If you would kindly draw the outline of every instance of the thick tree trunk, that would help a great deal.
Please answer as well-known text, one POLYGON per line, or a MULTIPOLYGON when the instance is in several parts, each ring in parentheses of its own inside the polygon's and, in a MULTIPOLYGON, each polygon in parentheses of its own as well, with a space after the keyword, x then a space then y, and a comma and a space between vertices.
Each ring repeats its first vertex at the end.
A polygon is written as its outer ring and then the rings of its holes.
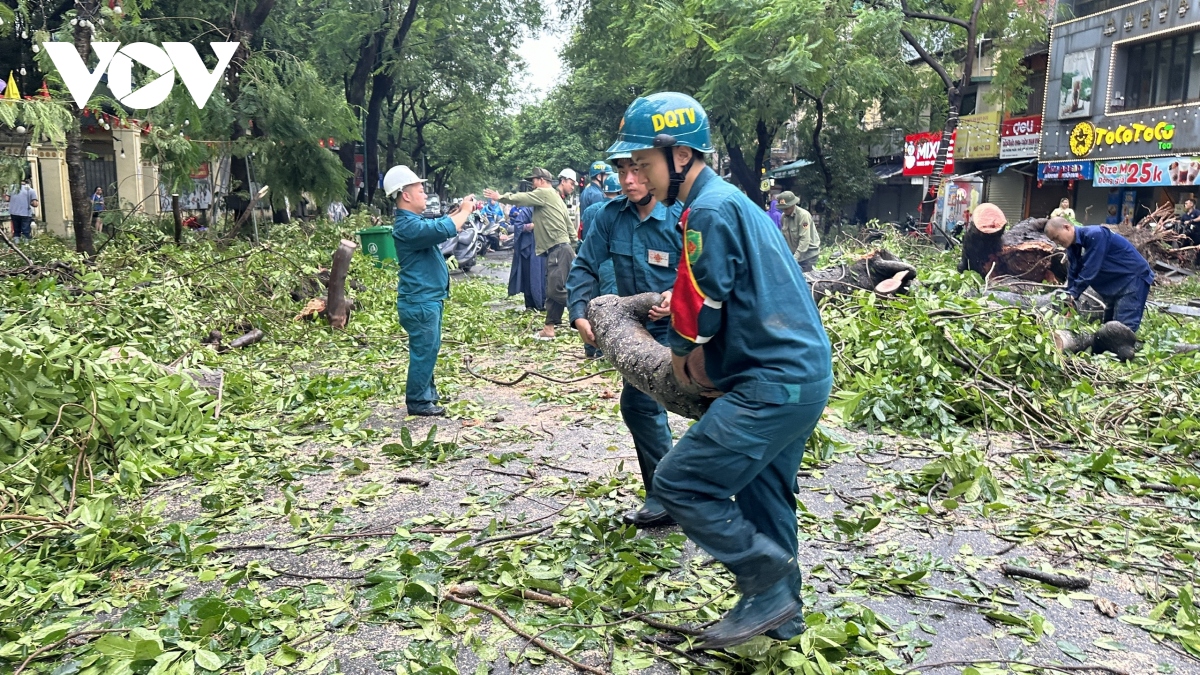
POLYGON ((174 242, 177 247, 181 244, 182 232, 183 229, 181 207, 179 194, 172 194, 172 211, 174 223, 174 242))
POLYGON ((1014 277, 1028 281, 1055 283, 1065 279, 1067 273, 1065 255, 1044 233, 1045 219, 1028 219, 1007 230, 1003 222, 998 228, 990 224, 981 226, 974 222, 969 223, 964 233, 961 258, 958 268, 960 272, 971 270, 988 279, 1014 277))
POLYGON ((91 222, 91 214, 86 185, 86 178, 83 159, 81 133, 79 126, 83 112, 78 111, 75 127, 67 133, 66 160, 68 171, 69 192, 72 204, 71 210, 76 252, 81 253, 90 258, 95 254, 94 239, 94 229, 91 222))
POLYGON ((347 325, 353 303, 346 296, 346 281, 350 264, 357 245, 355 242, 343 239, 333 255, 324 314, 334 328, 342 329, 347 325))
POLYGON ((731 144, 726 139, 726 148, 729 159, 729 167, 733 178, 745 191, 752 201, 761 205, 764 199, 760 187, 760 180, 756 178, 758 174, 756 169, 753 169, 747 165, 743 151, 739 145, 731 144))
POLYGON ((930 184, 933 194, 926 193, 921 204, 921 222, 926 223, 931 221, 937 189, 944 175, 950 141, 958 125, 959 117, 966 86, 970 84, 978 37, 978 19, 985 0, 974 0, 970 18, 966 21, 949 17, 911 11, 906 0, 901 0, 901 8, 906 17, 928 20, 958 26, 966 30, 966 41, 962 49, 953 53, 962 53, 961 76, 953 81, 948 71, 936 56, 923 47, 911 32, 902 28, 900 34, 918 55, 941 79, 946 89, 948 105, 947 116, 943 129, 942 138, 930 178, 930 184))
MULTIPOLYGON (((229 83, 227 89, 230 106, 236 111, 240 90, 240 76, 247 62, 251 43, 273 9, 276 0, 258 0, 249 14, 234 12, 232 23, 231 38, 240 44, 231 61, 226 76, 229 83)), ((240 193, 249 193, 250 187, 248 157, 230 156, 231 193, 226 197, 226 206, 238 224, 246 222, 245 214, 251 198, 240 193)), ((248 127, 243 125, 243 119, 235 114, 230 140, 236 142, 246 137, 248 127)), ((251 133, 262 134, 258 128, 250 128, 251 133)), ((251 119, 247 124, 253 125, 251 119)))
POLYGON ((670 349, 658 343, 644 327, 650 308, 662 302, 662 296, 654 292, 628 297, 602 296, 592 300, 588 305, 587 316, 592 325, 599 347, 626 381, 653 398, 669 411, 693 419, 700 419, 713 400, 680 386, 673 374, 670 349))
MULTIPOLYGON (((366 36, 360 50, 360 57, 345 85, 347 102, 358 120, 358 128, 362 129, 365 114, 366 88, 372 71, 375 67, 383 34, 379 33, 366 36)), ((356 143, 348 139, 340 140, 339 158, 344 168, 351 174, 347 181, 347 204, 353 204, 356 200, 351 200, 351 196, 356 195, 355 173, 356 165, 356 143)))
MULTIPOLYGON (((821 136, 824 126, 824 117, 825 107, 824 98, 829 90, 829 86, 819 97, 799 87, 800 92, 813 101, 815 110, 815 118, 811 141, 812 150, 822 176, 826 202, 830 200, 835 193, 833 175, 826 161, 821 140, 821 136)), ((828 235, 833 223, 833 219, 829 217, 824 217, 823 233, 828 235)))
POLYGON ((848 293, 858 290, 868 290, 887 295, 905 292, 917 276, 916 268, 898 258, 886 250, 880 249, 860 258, 852 263, 815 270, 806 275, 814 297, 818 299, 837 293, 848 293))
MULTIPOLYGON (((81 253, 90 258, 95 254, 94 239, 94 229, 92 225, 91 206, 87 192, 87 183, 83 161, 82 140, 82 123, 84 116, 83 110, 74 109, 75 123, 67 134, 67 142, 65 156, 68 172, 69 191, 71 198, 71 209, 76 252, 81 253)), ((91 48, 91 29, 81 24, 75 27, 73 33, 74 45, 84 63, 87 63, 91 48)), ((98 14, 98 2, 94 0, 82 0, 80 8, 82 13, 89 15, 98 14)))
MULTIPOLYGON (((381 113, 384 101, 393 93, 394 77, 386 66, 372 77, 372 89, 367 108, 367 115, 364 144, 365 148, 365 166, 366 200, 370 203, 379 180, 378 144, 381 113)), ((397 59, 400 55, 400 51, 415 18, 418 0, 410 0, 398 30, 391 43, 391 59, 397 59)))

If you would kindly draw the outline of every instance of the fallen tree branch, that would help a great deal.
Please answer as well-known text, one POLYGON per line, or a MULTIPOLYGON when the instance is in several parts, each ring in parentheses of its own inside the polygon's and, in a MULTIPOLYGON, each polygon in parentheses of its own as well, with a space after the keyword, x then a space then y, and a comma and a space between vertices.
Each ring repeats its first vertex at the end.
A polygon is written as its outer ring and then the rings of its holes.
POLYGON ((0 228, 0 237, 2 237, 5 243, 24 260, 27 265, 31 267, 34 266, 34 262, 13 242, 3 230, 3 228, 0 228))
POLYGON ((74 632, 69 634, 55 642, 40 648, 31 653, 14 671, 13 675, 20 675, 30 663, 41 655, 56 648, 69 641, 81 637, 104 634, 128 632, 129 628, 119 628, 115 629, 97 629, 74 632))
POLYGON ((579 662, 560 651, 541 639, 536 637, 521 629, 515 621, 503 612, 488 605, 455 595, 448 590, 443 596, 448 601, 472 607, 488 613, 500 620, 508 629, 531 642, 547 653, 569 664, 578 670, 596 675, 609 675, 602 669, 579 662))
POLYGON ((537 377, 552 382, 562 384, 570 384, 586 380, 597 376, 615 372, 614 368, 605 369, 596 373, 576 378, 564 380, 541 374, 537 372, 526 370, 518 377, 514 380, 510 381, 497 380, 480 374, 473 371, 471 367, 471 357, 468 355, 464 355, 463 360, 465 368, 469 374, 479 379, 495 384, 503 386, 513 386, 521 382, 530 376, 537 377))
POLYGON ((555 525, 553 523, 546 526, 488 538, 476 542, 475 546, 480 546, 497 542, 518 539, 540 533, 549 530, 555 525))
POLYGON ((1073 590, 1087 589, 1090 585, 1089 579, 1054 573, 1049 573, 1029 568, 1003 563, 1000 570, 1007 576, 1032 579, 1055 587, 1073 590))
MULTIPOLYGON (((570 608, 573 604, 570 599, 541 593, 527 589, 522 589, 520 594, 524 599, 558 608, 570 608)), ((477 586, 469 585, 456 585, 448 588, 447 592, 463 598, 479 597, 482 593, 477 586)))

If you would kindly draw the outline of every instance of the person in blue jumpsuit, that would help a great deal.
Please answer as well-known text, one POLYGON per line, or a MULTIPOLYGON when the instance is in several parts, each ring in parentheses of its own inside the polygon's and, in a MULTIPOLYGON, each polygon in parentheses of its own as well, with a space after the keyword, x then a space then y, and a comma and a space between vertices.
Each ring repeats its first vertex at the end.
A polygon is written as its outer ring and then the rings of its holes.
MULTIPOLYGON (((620 196, 621 190, 620 178, 615 174, 610 173, 604 179, 604 200, 591 205, 581 213, 580 240, 585 236, 593 221, 608 201, 620 196)), ((617 294, 615 275, 613 264, 611 258, 601 263, 599 268, 600 282, 600 295, 617 294)), ((585 342, 585 357, 594 359, 603 357, 602 352, 592 345, 585 342)))
MULTIPOLYGON (((681 240, 675 228, 681 207, 667 208, 653 198, 626 152, 609 157, 618 167, 618 179, 625 195, 600 205, 569 274, 567 284, 571 322, 587 345, 595 346, 595 337, 586 315, 587 303, 602 293, 602 270, 606 263, 614 268, 616 294, 626 297, 648 292, 663 293, 664 303, 652 311, 645 328, 661 343, 666 345, 669 326, 670 297, 681 252, 681 240)), ((620 398, 620 413, 633 439, 646 494, 643 507, 624 514, 623 521, 641 528, 669 525, 673 522, 654 492, 653 481, 657 465, 671 448, 672 438, 665 410, 649 396, 625 381, 620 398)))
POLYGON ((589 169, 589 184, 582 192, 579 199, 579 210, 582 218, 582 213, 593 204, 605 201, 603 189, 604 180, 611 171, 611 167, 605 162, 598 161, 592 163, 589 169))
MULTIPOLYGON (((581 213, 581 241, 586 234, 591 224, 609 200, 615 199, 622 194, 621 179, 617 174, 610 173, 605 177, 603 190, 604 194, 604 200, 593 204, 581 213)), ((601 295, 616 294, 617 292, 614 267, 611 259, 601 264, 600 270, 601 295)))
POLYGON ((441 343, 441 327, 444 302, 449 296, 449 275, 447 265, 437 245, 462 230, 475 206, 475 195, 466 196, 455 213, 438 218, 422 218, 427 200, 423 181, 407 166, 394 166, 384 176, 384 190, 388 197, 395 200, 395 215, 392 233, 399 265, 397 293, 397 307, 399 322, 409 335, 409 360, 405 395, 408 415, 437 416, 445 413, 445 408, 437 405, 439 398, 434 380, 434 371, 441 343))
POLYGON ((1103 322, 1118 321, 1136 333, 1142 320, 1150 289, 1155 276, 1146 260, 1127 239, 1103 226, 1076 226, 1064 218, 1051 218, 1045 227, 1045 235, 1066 249, 1069 265, 1066 291, 1072 306, 1090 285, 1106 304, 1103 322))
POLYGON ((742 643, 760 634, 787 640, 804 631, 797 552, 796 476, 807 440, 819 421, 832 387, 831 347, 805 279, 769 215, 705 165, 704 155, 713 151, 707 117, 701 105, 689 95, 667 92, 636 99, 625 112, 620 138, 608 151, 630 153, 654 195, 666 204, 684 203, 680 221, 683 251, 672 295, 670 343, 673 369, 679 384, 716 399, 701 419, 692 425, 654 472, 653 492, 686 535, 731 570, 742 595, 735 607, 702 635, 703 648, 720 648, 742 643))

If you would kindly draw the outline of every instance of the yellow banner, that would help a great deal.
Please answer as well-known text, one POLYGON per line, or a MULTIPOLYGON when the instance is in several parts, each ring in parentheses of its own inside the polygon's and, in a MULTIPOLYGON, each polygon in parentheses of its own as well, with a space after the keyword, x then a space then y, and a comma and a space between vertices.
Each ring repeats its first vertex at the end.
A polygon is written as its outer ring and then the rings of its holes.
POLYGON ((1001 112, 995 112, 964 116, 959 121, 957 142, 955 148, 956 159, 965 160, 995 158, 999 156, 1000 146, 1000 136, 1001 112))
POLYGON ((4 92, 4 98, 11 100, 20 100, 20 94, 12 71, 10 71, 10 75, 8 79, 7 86, 4 92))

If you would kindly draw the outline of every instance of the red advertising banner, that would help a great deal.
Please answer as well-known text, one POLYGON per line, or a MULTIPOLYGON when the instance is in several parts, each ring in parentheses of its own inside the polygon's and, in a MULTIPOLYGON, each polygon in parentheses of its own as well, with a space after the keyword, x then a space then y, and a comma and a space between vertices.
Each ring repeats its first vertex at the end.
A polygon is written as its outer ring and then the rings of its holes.
MULTIPOLYGON (((906 176, 925 176, 932 175, 942 136, 941 132, 928 132, 908 135, 905 138, 904 164, 902 173, 906 176)), ((956 132, 951 138, 949 147, 947 150, 944 174, 949 175, 953 173, 954 167, 954 148, 956 136, 956 132)))
POLYGON ((1042 126, 1041 115, 1006 120, 1001 124, 1000 159, 1013 159, 1037 156, 1042 126))

